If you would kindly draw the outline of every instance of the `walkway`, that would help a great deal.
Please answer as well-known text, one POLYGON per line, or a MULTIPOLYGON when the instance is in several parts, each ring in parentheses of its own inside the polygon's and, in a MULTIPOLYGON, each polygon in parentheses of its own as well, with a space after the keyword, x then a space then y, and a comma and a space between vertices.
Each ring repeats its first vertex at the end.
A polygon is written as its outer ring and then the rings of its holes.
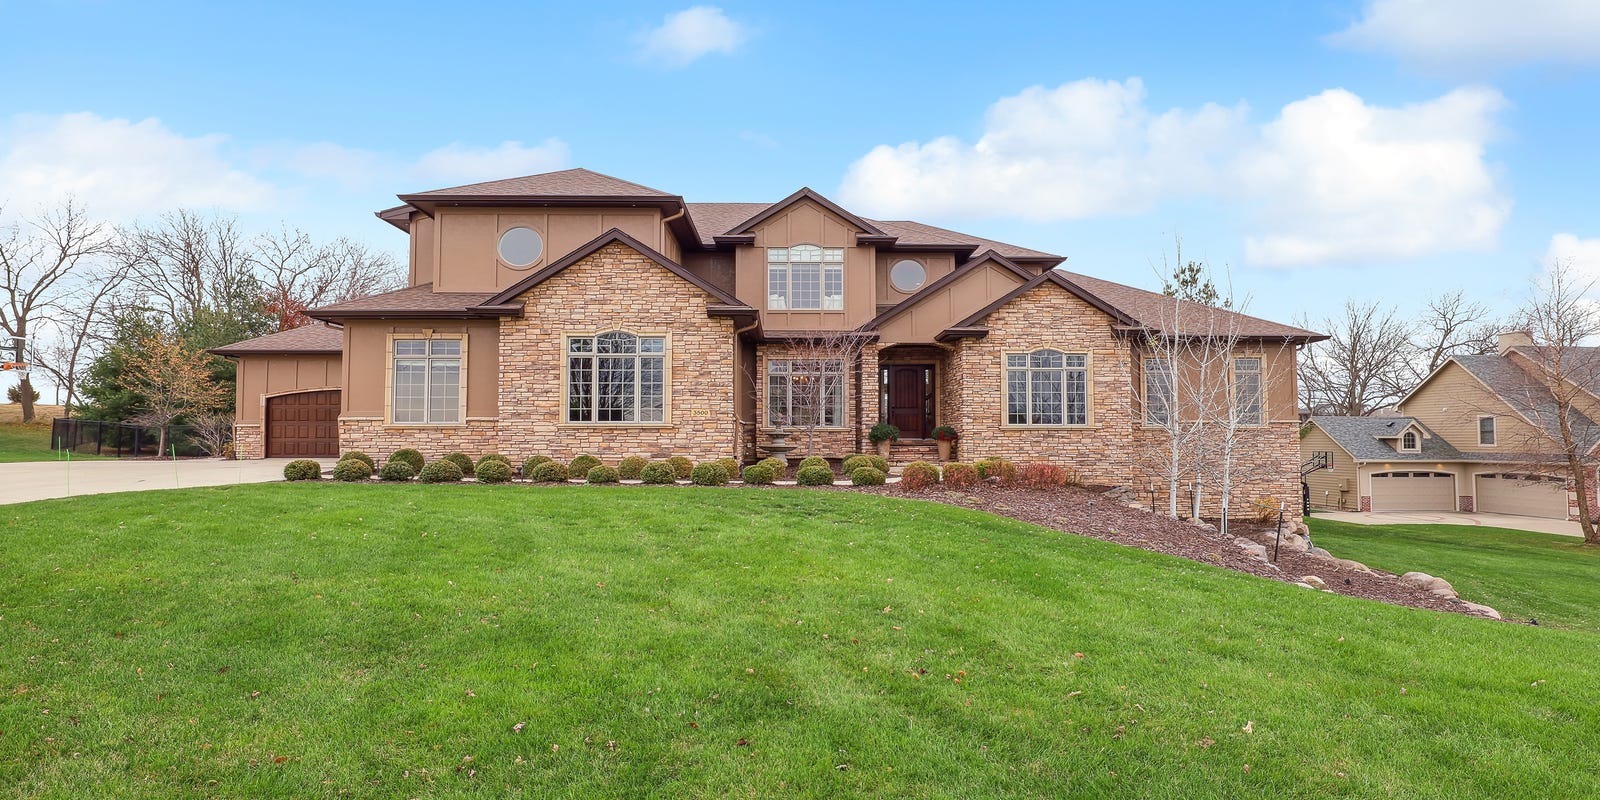
POLYGON ((267 482, 282 479, 283 467, 290 459, 268 459, 239 461, 215 459, 146 460, 123 459, 116 460, 23 462, 0 464, 0 504, 101 493, 267 482))
POLYGON ((1358 512, 1312 511, 1314 518, 1361 525, 1389 525, 1420 524, 1494 527, 1581 537, 1580 523, 1555 519, 1488 513, 1447 512, 1443 511, 1411 512, 1358 512))

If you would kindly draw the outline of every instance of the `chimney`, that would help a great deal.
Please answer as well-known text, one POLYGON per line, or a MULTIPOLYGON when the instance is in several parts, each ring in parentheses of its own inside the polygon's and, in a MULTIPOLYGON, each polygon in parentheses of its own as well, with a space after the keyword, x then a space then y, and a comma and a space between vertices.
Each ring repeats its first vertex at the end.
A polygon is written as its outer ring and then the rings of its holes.
POLYGON ((1518 347, 1531 347, 1534 342, 1530 331, 1511 331, 1498 334, 1497 340, 1497 353, 1503 355, 1513 348, 1518 347))

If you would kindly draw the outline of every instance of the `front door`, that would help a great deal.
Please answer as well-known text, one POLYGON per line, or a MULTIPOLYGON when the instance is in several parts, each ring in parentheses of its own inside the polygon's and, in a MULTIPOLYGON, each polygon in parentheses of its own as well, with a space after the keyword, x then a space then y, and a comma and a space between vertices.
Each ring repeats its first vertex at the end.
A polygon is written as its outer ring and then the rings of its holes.
POLYGON ((901 438, 910 439, 926 438, 932 429, 933 379, 933 367, 929 365, 895 365, 884 366, 887 401, 887 421, 899 428, 901 438))

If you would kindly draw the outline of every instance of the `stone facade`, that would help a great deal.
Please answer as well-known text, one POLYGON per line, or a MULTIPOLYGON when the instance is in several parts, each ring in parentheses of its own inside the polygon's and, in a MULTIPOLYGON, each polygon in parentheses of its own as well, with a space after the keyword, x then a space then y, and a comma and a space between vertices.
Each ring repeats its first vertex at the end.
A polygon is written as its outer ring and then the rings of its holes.
POLYGON ((499 435, 496 421, 492 419, 468 419, 465 425, 398 426, 386 425, 382 418, 342 417, 339 421, 340 452, 361 451, 373 457, 381 465, 390 453, 402 448, 418 449, 430 461, 454 452, 462 452, 474 458, 492 452, 499 452, 499 435))
MULTIPOLYGON (((869 380, 867 376, 877 374, 875 348, 870 344, 859 350, 860 371, 847 362, 844 375, 845 390, 844 417, 839 427, 819 427, 813 430, 791 424, 788 442, 798 447, 788 455, 793 459, 816 455, 828 458, 840 458, 855 453, 858 435, 863 448, 867 447, 864 435, 865 428, 877 421, 877 398, 875 379, 869 380), (857 402, 858 394, 864 395, 859 406, 857 402), (873 420, 862 426, 864 418, 873 420)), ((768 365, 771 361, 822 355, 818 350, 778 343, 767 343, 757 348, 757 366, 754 384, 757 401, 757 420, 761 435, 757 441, 766 441, 765 433, 773 428, 767 388, 768 365)))
POLYGON ((259 459, 265 457, 265 447, 263 426, 259 424, 237 424, 234 429, 234 445, 235 459, 259 459))

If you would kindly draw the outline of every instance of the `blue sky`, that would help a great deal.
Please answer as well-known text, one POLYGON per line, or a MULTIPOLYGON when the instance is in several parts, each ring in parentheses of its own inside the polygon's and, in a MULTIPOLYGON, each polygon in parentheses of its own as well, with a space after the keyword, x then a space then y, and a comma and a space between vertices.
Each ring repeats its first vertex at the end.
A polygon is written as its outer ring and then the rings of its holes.
POLYGON ((918 219, 1069 256, 1069 268, 1146 287, 1179 232, 1187 254, 1226 270, 1256 313, 1282 319, 1333 312, 1347 297, 1415 307, 1430 290, 1458 287, 1502 309, 1514 305, 1541 266, 1557 256, 1600 271, 1600 162, 1592 154, 1600 97, 1600 14, 1591 3, 1389 0, 1267 4, 804 3, 336 4, 0 3, 0 15, 15 32, 0 57, 0 199, 12 215, 72 193, 97 213, 118 222, 181 205, 237 212, 252 229, 291 224, 321 236, 352 235, 403 254, 403 237, 370 216, 398 193, 583 165, 698 200, 775 200, 806 184, 871 217, 918 219))

